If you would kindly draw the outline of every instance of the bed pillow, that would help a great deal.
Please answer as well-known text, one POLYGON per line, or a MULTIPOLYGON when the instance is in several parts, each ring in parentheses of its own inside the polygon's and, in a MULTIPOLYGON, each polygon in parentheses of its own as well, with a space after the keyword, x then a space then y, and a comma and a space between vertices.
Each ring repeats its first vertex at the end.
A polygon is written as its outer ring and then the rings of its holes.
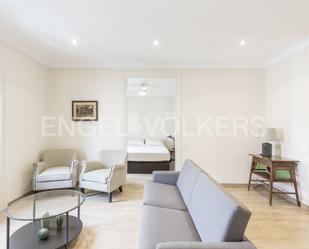
POLYGON ((144 138, 129 138, 127 144, 133 146, 141 146, 145 145, 145 141, 144 138))
POLYGON ((163 144, 161 140, 157 139, 146 139, 145 142, 146 145, 151 146, 163 146, 163 144))

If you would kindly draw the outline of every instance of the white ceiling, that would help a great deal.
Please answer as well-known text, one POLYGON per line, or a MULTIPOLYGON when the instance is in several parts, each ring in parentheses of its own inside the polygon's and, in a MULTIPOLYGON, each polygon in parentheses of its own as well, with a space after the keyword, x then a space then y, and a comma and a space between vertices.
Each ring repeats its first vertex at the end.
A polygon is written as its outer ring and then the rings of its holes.
POLYGON ((127 67, 131 68, 158 67, 174 68, 181 67, 262 67, 274 57, 286 50, 295 44, 309 37, 309 0, 303 0, 0 0, 0 37, 50 66, 107 67, 127 67), (77 39, 79 45, 75 47, 71 46, 70 42, 72 38, 77 39), (242 39, 246 39, 247 45, 241 48, 238 43, 242 39), (153 46, 154 39, 158 39, 161 43, 157 49, 153 46))
POLYGON ((128 78, 127 85, 127 95, 130 96, 140 96, 139 91, 140 93, 142 84, 146 86, 147 94, 142 97, 155 96, 176 96, 176 79, 174 78, 128 78))

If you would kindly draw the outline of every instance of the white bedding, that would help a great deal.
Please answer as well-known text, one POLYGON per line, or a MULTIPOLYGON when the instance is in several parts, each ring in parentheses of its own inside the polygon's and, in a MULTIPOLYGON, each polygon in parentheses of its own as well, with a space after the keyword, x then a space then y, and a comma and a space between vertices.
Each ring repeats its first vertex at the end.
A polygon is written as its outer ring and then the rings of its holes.
POLYGON ((149 162, 162 161, 169 161, 170 159, 170 153, 168 149, 163 145, 159 146, 157 145, 153 146, 149 145, 136 146, 132 145, 128 145, 127 149, 128 155, 128 161, 145 161, 149 162))

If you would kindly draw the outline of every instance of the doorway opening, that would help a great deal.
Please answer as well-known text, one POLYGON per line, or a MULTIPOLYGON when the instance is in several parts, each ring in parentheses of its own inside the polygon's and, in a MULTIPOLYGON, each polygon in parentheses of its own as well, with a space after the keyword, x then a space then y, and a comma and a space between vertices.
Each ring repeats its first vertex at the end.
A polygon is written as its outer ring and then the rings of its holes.
POLYGON ((126 101, 127 105, 126 120, 126 132, 127 136, 126 144, 126 148, 128 155, 128 173, 138 173, 149 174, 156 170, 175 170, 175 161, 178 154, 176 151, 176 124, 177 120, 176 115, 177 78, 135 77, 127 78, 127 86, 126 101))

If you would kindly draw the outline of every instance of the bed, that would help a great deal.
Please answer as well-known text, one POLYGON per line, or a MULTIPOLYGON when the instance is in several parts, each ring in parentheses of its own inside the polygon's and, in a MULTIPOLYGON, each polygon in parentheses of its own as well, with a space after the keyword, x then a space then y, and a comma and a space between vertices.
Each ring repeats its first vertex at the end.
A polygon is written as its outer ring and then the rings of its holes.
POLYGON ((155 140, 150 141, 150 140, 143 141, 142 142, 132 141, 128 142, 127 148, 128 158, 128 173, 141 173, 146 174, 151 173, 155 170, 170 170, 170 163, 171 157, 170 152, 165 146, 162 142, 155 140))

